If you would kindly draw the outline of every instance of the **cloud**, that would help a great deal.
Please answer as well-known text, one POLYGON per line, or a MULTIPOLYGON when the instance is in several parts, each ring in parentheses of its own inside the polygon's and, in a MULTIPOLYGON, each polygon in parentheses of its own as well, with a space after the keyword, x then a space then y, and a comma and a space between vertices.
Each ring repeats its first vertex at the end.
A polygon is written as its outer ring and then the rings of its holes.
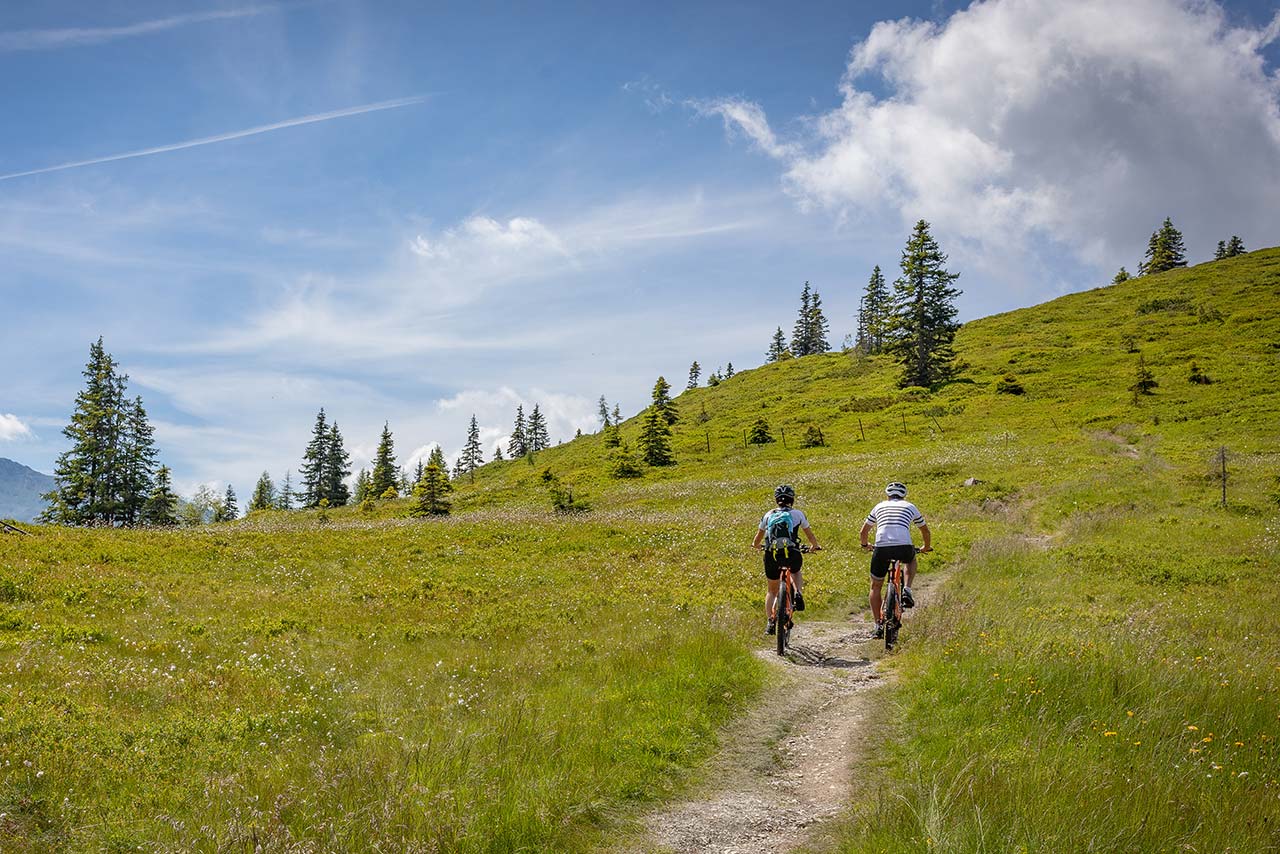
POLYGON ((100 44, 120 39, 147 35, 194 24, 251 17, 278 10, 279 5, 261 5, 172 16, 112 27, 44 29, 34 29, 0 33, 0 52, 33 51, 100 44))
POLYGON ((676 103, 675 99, 665 90, 646 75, 642 75, 639 79, 625 82, 621 88, 626 93, 640 96, 651 114, 657 114, 665 111, 676 103))
POLYGON ((249 128, 175 143, 96 158, 67 162, 61 164, 5 174, 0 174, 1 181, 153 155, 229 141, 289 128, 374 112, 400 108, 423 103, 427 96, 420 95, 411 97, 378 102, 337 110, 313 114, 249 128))
POLYGON ((867 38, 853 47, 840 87, 841 106, 806 121, 794 140, 778 141, 759 105, 732 98, 696 107, 704 114, 715 114, 785 166, 784 185, 804 207, 832 211, 844 217, 898 216, 905 224, 924 217, 949 236, 971 243, 974 257, 1025 252, 1041 255, 1052 245, 1091 265, 1135 264, 1131 254, 1167 214, 1186 234, 1192 252, 1205 255, 1219 238, 1238 232, 1249 245, 1266 244, 1280 227, 1280 80, 1269 74, 1260 49, 1280 35, 1280 14, 1263 30, 1232 28, 1218 5, 1167 0, 1135 0, 1121 4, 1094 0, 1066 3, 991 0, 974 4, 940 24, 906 19, 875 24, 867 38))
POLYGON ((13 414, 0 413, 0 441, 13 441, 24 438, 33 438, 34 434, 26 424, 13 414))

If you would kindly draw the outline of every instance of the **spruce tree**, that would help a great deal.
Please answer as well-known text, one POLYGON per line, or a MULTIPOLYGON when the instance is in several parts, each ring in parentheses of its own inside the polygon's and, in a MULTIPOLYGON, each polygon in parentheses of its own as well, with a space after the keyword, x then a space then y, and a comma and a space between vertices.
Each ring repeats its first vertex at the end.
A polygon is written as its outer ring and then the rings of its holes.
POLYGON ((901 387, 914 386, 931 387, 950 378, 954 372, 953 337, 959 325, 955 320, 957 312, 954 301, 962 292, 950 286, 960 275, 946 271, 947 256, 943 254, 929 231, 929 222, 919 220, 901 256, 901 276, 894 282, 894 312, 891 327, 892 339, 888 347, 903 369, 899 382, 901 387))
POLYGON ((675 462, 670 443, 671 431, 669 421, 655 402, 644 412, 638 444, 642 458, 649 466, 667 466, 675 462))
POLYGON ((256 484, 248 508, 250 512, 269 509, 275 505, 275 494, 274 485, 268 472, 264 471, 256 484))
POLYGON ((525 418, 522 405, 518 405, 516 417, 508 445, 508 456, 515 459, 525 456, 529 451, 525 418))
POLYGON ((161 527, 171 527, 177 524, 176 512, 179 498, 172 490, 170 469, 166 466, 160 466, 156 473, 152 490, 143 511, 143 524, 161 527))
POLYGON ((748 440, 750 444, 765 444, 774 442, 775 440, 772 436, 767 422, 763 417, 759 417, 752 425, 749 432, 748 440))
POLYGON ((735 375, 735 371, 732 362, 728 362, 725 370, 724 379, 730 379, 735 375))
POLYGON ((501 462, 505 459, 500 445, 496 445, 494 449, 494 455, 493 460, 496 462, 501 462))
POLYGON ((831 349, 827 337, 829 330, 829 325, 821 306, 821 297, 815 288, 812 293, 809 309, 807 325, 807 345, 809 354, 825 353, 831 349))
POLYGON ((1225 257, 1230 258, 1245 254, 1247 251, 1241 239, 1234 234, 1227 243, 1225 249, 1225 257))
POLYGON ((461 470, 469 475, 474 483, 474 471, 484 463, 479 429, 476 417, 473 413, 470 422, 466 440, 460 458, 461 470))
POLYGON ((414 472, 409 484, 409 488, 405 494, 411 494, 413 489, 421 480, 425 471, 425 463, 420 457, 415 466, 414 472))
POLYGON ((1214 256, 1214 260, 1222 260, 1228 257, 1227 252, 1226 241, 1219 239, 1214 256))
POLYGON ((863 338, 862 349, 868 353, 881 353, 886 345, 892 311, 892 301, 881 268, 876 264, 870 277, 862 298, 862 308, 860 312, 860 323, 863 338))
POLYGON ((540 411, 540 406, 536 403, 529 416, 527 432, 529 451, 535 452, 547 449, 550 445, 549 433, 545 418, 540 411))
POLYGON ((291 475, 291 470, 287 470, 279 492, 277 506, 281 510, 288 511, 293 509, 293 503, 295 496, 292 484, 291 475))
POLYGON ((658 377, 652 392, 652 405, 662 414, 668 425, 672 425, 678 422, 679 418, 678 410, 670 395, 670 386, 662 375, 658 377))
POLYGON ((317 415, 311 440, 304 453, 303 463, 300 467, 301 491, 299 495, 303 507, 311 508, 318 506, 321 499, 327 496, 326 467, 329 455, 330 429, 322 406, 317 415))
POLYGON ((787 350, 786 340, 780 327, 778 327, 773 337, 768 351, 766 355, 766 360, 768 363, 777 362, 786 358, 787 350))
POLYGON ((357 474, 353 491, 353 499, 354 503, 359 504, 366 500, 376 498, 377 494, 373 492, 371 476, 367 470, 362 467, 357 474))
POLYGON ((1186 266, 1185 253, 1182 234, 1173 226, 1171 219, 1167 217, 1160 228, 1152 234, 1144 260, 1139 267, 1139 275, 1150 275, 1166 271, 1181 266, 1186 266))
POLYGON ((613 424, 616 426, 620 426, 622 422, 622 418, 619 405, 615 403, 612 413, 613 415, 613 424))
POLYGON ((691 390, 697 388, 701 374, 701 368, 698 362, 695 360, 690 367, 688 383, 685 390, 691 390))
POLYGON ((411 516, 424 517, 436 515, 448 515, 450 508, 450 501, 448 496, 453 487, 443 468, 432 460, 425 468, 422 477, 414 488, 414 494, 417 500, 411 511, 411 516))
POLYGON ((447 473, 447 463, 443 454, 442 447, 437 444, 432 450, 428 457, 427 465, 436 465, 442 473, 447 473))
POLYGON ((331 507, 347 505, 351 493, 344 480, 351 474, 349 467, 350 458, 344 447, 343 439, 336 421, 330 425, 324 468, 324 491, 323 498, 327 498, 331 507))
POLYGON ((137 397, 125 407, 125 424, 122 453, 121 494, 122 524, 131 526, 143 522, 143 510, 152 489, 157 454, 154 442, 154 429, 148 421, 141 397, 137 397))
POLYGON ((1120 284, 1129 280, 1131 277, 1126 268, 1123 265, 1112 280, 1112 284, 1120 284))
POLYGON ((810 283, 805 281, 802 292, 801 305, 796 322, 793 328, 791 343, 791 354, 796 357, 802 357, 811 353, 812 340, 810 330, 811 319, 812 297, 810 283))
MULTIPOLYGON (((384 422, 384 426, 377 449, 369 481, 368 498, 380 498, 390 489, 399 493, 398 471, 395 459, 393 438, 388 423, 384 422)), ((357 495, 357 501, 364 500, 357 495)))
POLYGON ((239 512, 236 494, 232 485, 228 483, 220 506, 222 518, 218 521, 235 521, 239 516, 239 512))
POLYGON ((598 404, 598 412, 602 428, 610 426, 610 414, 608 404, 605 396, 601 395, 598 404))

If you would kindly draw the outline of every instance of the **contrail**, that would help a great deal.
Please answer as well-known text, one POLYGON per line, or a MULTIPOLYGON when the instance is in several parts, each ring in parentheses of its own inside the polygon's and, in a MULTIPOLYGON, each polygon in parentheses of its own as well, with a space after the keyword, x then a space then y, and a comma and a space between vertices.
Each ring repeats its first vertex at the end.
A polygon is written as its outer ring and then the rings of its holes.
POLYGON ((287 128, 361 114, 410 106, 424 102, 428 96, 423 95, 379 102, 295 118, 256 127, 103 157, 71 162, 29 170, 0 175, 0 181, 22 177, 147 156, 248 137, 287 128))
POLYGON ((49 50, 63 47, 101 44, 118 39, 146 35, 192 24, 255 16, 280 9, 277 5, 264 6, 252 6, 240 8, 178 15, 115 27, 26 30, 0 33, 0 52, 49 50))

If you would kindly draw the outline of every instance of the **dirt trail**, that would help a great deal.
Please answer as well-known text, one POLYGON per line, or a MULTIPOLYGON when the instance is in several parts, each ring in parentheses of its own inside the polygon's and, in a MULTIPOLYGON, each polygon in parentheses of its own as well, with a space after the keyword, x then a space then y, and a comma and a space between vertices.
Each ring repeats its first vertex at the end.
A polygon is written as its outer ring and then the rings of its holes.
MULTIPOLYGON (((870 619, 859 614, 835 623, 811 620, 800 614, 791 641, 791 656, 779 660, 771 647, 758 653, 782 671, 762 701, 722 735, 723 750, 709 761, 703 785, 685 800, 668 805, 644 819, 649 837, 628 851, 724 854, 761 854, 788 851, 814 838, 821 825, 846 810, 854 793, 851 766, 864 745, 861 734, 873 694, 868 689, 888 678, 875 661, 883 655, 883 641, 873 641, 870 619)), ((917 579, 917 599, 927 599, 939 579, 922 576, 917 579)), ((910 618, 903 631, 910 632, 910 618)))

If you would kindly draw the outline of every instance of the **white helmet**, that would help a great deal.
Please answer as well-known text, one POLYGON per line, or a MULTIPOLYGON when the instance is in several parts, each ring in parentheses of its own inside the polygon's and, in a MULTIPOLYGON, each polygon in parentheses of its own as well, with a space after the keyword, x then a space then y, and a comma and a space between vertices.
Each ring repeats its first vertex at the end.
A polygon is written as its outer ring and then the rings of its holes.
POLYGON ((891 498, 900 499, 904 499, 907 493, 907 488, 903 483, 895 481, 888 484, 885 489, 885 494, 891 498))

